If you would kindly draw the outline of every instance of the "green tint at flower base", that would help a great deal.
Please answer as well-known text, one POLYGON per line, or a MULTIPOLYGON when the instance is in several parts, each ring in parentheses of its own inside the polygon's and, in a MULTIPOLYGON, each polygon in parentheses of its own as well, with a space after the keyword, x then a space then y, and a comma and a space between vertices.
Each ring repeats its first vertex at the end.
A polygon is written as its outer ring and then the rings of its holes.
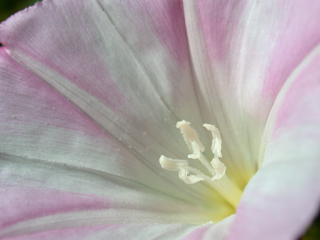
MULTIPOLYGON (((222 139, 219 130, 214 125, 206 124, 202 124, 206 129, 210 131, 212 135, 211 154, 207 152, 206 155, 212 155, 210 163, 205 156, 205 147, 200 141, 198 132, 190 126, 190 122, 184 120, 177 123, 176 127, 180 129, 187 146, 191 153, 188 155, 189 161, 185 160, 168 158, 162 155, 159 160, 161 167, 169 171, 174 171, 179 172, 179 178, 187 184, 195 184, 201 181, 205 182, 210 188, 207 190, 212 192, 212 194, 219 195, 224 199, 219 204, 213 203, 211 208, 221 208, 221 211, 216 211, 216 213, 211 216, 213 222, 217 222, 234 213, 240 200, 243 190, 238 184, 230 179, 227 174, 225 165, 218 159, 222 157, 222 139), (192 165, 196 165, 200 167, 192 167, 192 165), (201 163, 201 165, 193 163, 201 163)), ((252 176, 248 176, 249 180, 252 176)))

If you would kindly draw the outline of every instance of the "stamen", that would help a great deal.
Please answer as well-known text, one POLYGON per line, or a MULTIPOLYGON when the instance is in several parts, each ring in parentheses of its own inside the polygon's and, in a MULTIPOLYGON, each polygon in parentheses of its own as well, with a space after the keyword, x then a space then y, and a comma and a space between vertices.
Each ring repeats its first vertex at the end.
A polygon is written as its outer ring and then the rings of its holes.
POLYGON ((190 151, 192 152, 196 151, 193 149, 192 142, 195 142, 201 152, 203 152, 205 149, 203 145, 199 139, 199 137, 198 133, 194 129, 189 126, 190 124, 191 123, 184 120, 177 122, 176 127, 179 128, 190 151))
POLYGON ((221 148, 222 143, 219 130, 214 125, 204 124, 203 126, 212 133, 212 141, 211 150, 214 156, 210 163, 204 156, 203 153, 205 149, 199 138, 199 135, 197 131, 191 127, 189 122, 184 120, 177 123, 175 127, 179 128, 189 149, 192 153, 188 155, 189 159, 199 160, 206 170, 210 173, 211 177, 208 176, 199 170, 190 166, 189 165, 188 161, 184 160, 168 158, 162 155, 159 160, 161 167, 169 171, 179 171, 179 178, 187 184, 193 184, 202 181, 206 182, 222 195, 229 203, 236 207, 243 192, 236 186, 230 180, 226 175, 226 166, 218 159, 222 157, 221 148))
POLYGON ((192 147, 193 151, 193 153, 188 155, 188 158, 193 159, 198 159, 200 157, 201 153, 199 146, 195 142, 191 142, 192 147))
MULTIPOLYGON (((195 146, 194 147, 196 150, 195 151, 193 154, 189 154, 188 157, 188 158, 193 159, 198 159, 212 175, 215 175, 216 174, 214 170, 213 168, 212 170, 212 168, 207 160, 200 151, 201 150, 199 150, 195 148, 197 147, 195 146)), ((196 145, 193 141, 192 143, 193 145, 196 145)))
POLYGON ((167 158, 166 157, 162 155, 159 160, 160 164, 162 168, 167 170, 170 171, 179 171, 179 170, 184 168, 188 166, 189 166, 187 161, 185 160, 179 160, 167 158))
POLYGON ((187 184, 192 184, 202 181, 204 181, 204 178, 198 175, 188 175, 189 173, 189 171, 185 169, 181 169, 179 172, 179 178, 185 182, 187 184))
POLYGON ((211 165, 215 171, 214 180, 216 180, 220 179, 225 175, 226 169, 225 165, 218 159, 217 158, 213 158, 212 162, 211 160, 211 165))
POLYGON ((212 135, 212 144, 211 148, 213 155, 214 153, 214 158, 220 158, 222 157, 221 148, 222 142, 220 132, 214 125, 206 124, 203 125, 207 130, 211 131, 212 135))

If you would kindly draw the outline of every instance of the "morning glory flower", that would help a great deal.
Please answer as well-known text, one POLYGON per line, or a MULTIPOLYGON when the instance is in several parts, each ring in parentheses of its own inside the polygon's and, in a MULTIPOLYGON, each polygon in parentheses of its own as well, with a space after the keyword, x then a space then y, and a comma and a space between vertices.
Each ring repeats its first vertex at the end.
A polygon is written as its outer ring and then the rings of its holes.
POLYGON ((14 15, 0 25, 0 110, 0 198, 0 238, 29 239, 243 239, 295 239, 302 235, 317 213, 320 197, 320 109, 320 2, 301 0, 290 1, 174 0, 47 0, 14 15))

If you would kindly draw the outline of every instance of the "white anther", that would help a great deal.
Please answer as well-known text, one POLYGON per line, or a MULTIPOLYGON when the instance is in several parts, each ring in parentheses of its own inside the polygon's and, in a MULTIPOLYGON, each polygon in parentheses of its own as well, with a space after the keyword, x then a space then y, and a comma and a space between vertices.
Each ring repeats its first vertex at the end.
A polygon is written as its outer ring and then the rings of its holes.
POLYGON ((216 180, 220 179, 225 175, 226 169, 225 165, 217 158, 213 158, 212 162, 211 160, 211 165, 215 171, 216 174, 213 176, 212 180, 216 180))
POLYGON ((204 178, 201 177, 196 175, 188 175, 189 173, 189 171, 185 169, 181 169, 179 172, 179 178, 185 182, 187 184, 192 184, 202 181, 204 181, 204 178))
POLYGON ((212 143, 211 148, 213 155, 214 153, 214 158, 220 158, 222 157, 221 148, 222 142, 220 133, 218 129, 213 125, 207 124, 202 125, 208 130, 211 131, 212 135, 212 143))
POLYGON ((205 148, 199 139, 199 136, 197 131, 191 127, 190 126, 190 122, 188 122, 184 120, 177 122, 176 127, 179 128, 190 151, 194 152, 194 150, 192 145, 193 141, 198 147, 201 152, 202 152, 206 149, 205 148))
POLYGON ((187 161, 186 160, 182 160, 172 159, 166 157, 162 155, 161 156, 159 160, 160 164, 162 168, 171 171, 180 171, 181 168, 189 166, 187 161))

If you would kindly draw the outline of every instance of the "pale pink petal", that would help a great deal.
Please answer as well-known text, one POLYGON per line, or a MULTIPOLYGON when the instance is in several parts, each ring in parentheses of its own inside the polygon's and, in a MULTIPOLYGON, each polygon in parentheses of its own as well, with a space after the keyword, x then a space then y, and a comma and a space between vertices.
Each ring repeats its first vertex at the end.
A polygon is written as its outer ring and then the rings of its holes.
MULTIPOLYGON (((47 188, 34 187, 18 185, 8 185, 4 184, 2 179, 1 183, 0 195, 2 200, 0 208, 1 212, 0 225, 0 229, 2 230, 10 226, 27 220, 45 216, 53 215, 65 212, 72 212, 83 211, 98 210, 102 211, 109 208, 109 202, 107 197, 76 193, 47 188)), ((1 173, 2 178, 4 177, 1 173)))
POLYGON ((25 232, 25 224, 21 224, 2 234, 2 236, 6 237, 10 236, 12 240, 41 239, 116 239, 130 236, 130 239, 154 239, 201 240, 209 240, 213 239, 218 240, 224 240, 228 234, 233 219, 233 215, 216 224, 209 223, 204 225, 199 226, 187 224, 171 223, 170 224, 164 223, 158 220, 158 224, 151 224, 148 222, 152 217, 144 213, 140 214, 132 211, 124 211, 124 213, 108 213, 108 211, 97 213, 95 217, 89 212, 88 216, 82 215, 81 222, 91 221, 100 223, 99 225, 93 226, 74 227, 72 228, 68 226, 74 217, 71 215, 58 216, 61 219, 59 223, 55 222, 56 217, 39 219, 34 221, 27 222, 28 228, 25 232), (112 214, 112 218, 108 220, 101 220, 102 217, 112 214), (56 229, 60 224, 64 224, 64 228, 60 229, 56 229), (131 219, 135 219, 136 222, 129 223, 131 219), (111 219, 114 223, 106 225, 111 219), (41 231, 37 232, 38 227, 42 227, 41 231), (22 230, 25 235, 18 235, 22 230), (51 225, 55 225, 49 230, 51 225))
POLYGON ((88 169, 83 169, 72 166, 50 163, 44 163, 38 160, 27 160, 9 156, 1 155, 0 190, 0 196, 2 200, 0 220, 0 235, 8 236, 33 232, 49 231, 55 229, 59 229, 106 224, 147 222, 148 223, 173 223, 180 222, 201 224, 210 220, 211 213, 206 209, 179 201, 131 181, 105 173, 88 169))
POLYGON ((0 224, 2 228, 30 219, 46 216, 62 212, 89 211, 104 208, 141 210, 151 213, 160 212, 171 219, 170 214, 174 213, 178 219, 187 219, 192 222, 207 222, 211 213, 205 214, 204 210, 195 205, 209 205, 208 200, 203 196, 189 193, 187 188, 181 190, 173 185, 161 184, 162 178, 157 179, 156 175, 109 135, 102 130, 71 103, 62 97, 48 85, 10 58, 2 47, 0 51, 0 80, 1 110, 0 115, 4 122, 0 127, 0 142, 1 150, 0 179, 1 199, 5 198, 1 206, 0 224))
MULTIPOLYGON (((126 152, 134 156, 134 160, 123 156, 120 164, 125 163, 127 168, 138 159, 141 163, 133 169, 140 172, 134 176, 140 179, 149 179, 142 175, 153 175, 152 181, 145 180, 144 184, 177 195, 174 188, 188 196, 205 193, 206 187, 201 183, 196 187, 185 188, 184 183, 176 180, 177 176, 161 169, 158 160, 161 154, 171 157, 186 158, 187 148, 179 132, 174 126, 177 121, 186 118, 203 132, 201 116, 194 87, 191 64, 189 58, 186 34, 181 22, 183 18, 181 1, 135 1, 134 3, 114 1, 84 1, 66 0, 64 1, 45 1, 15 15, 2 24, 0 28, 0 41, 4 46, 9 55, 51 86, 78 108, 111 136, 113 142, 118 144, 126 152), (173 26, 167 17, 173 15, 180 20, 173 26), (185 52, 180 57, 172 49, 176 47, 185 52), (172 189, 165 187, 175 185, 172 189)), ((124 177, 128 177, 125 173, 112 169, 113 173, 124 177)), ((210 138, 207 133, 203 138, 210 138)), ((210 147, 210 141, 205 142, 210 147)), ((117 151, 118 147, 112 148, 117 151)))
POLYGON ((140 223, 136 222, 138 223, 128 224, 123 223, 86 227, 70 228, 40 232, 26 234, 19 236, 14 236, 6 239, 15 240, 54 240, 58 239, 65 240, 79 240, 83 239, 90 240, 120 239, 122 238, 127 239, 130 235, 130 239, 137 240, 147 239, 150 240, 162 239, 166 240, 179 240, 191 230, 197 227, 193 225, 175 224, 160 224, 140 223))
MULTIPOLYGON (((75 217, 66 226, 71 228, 83 225, 101 224, 128 221, 132 223, 146 215, 148 223, 161 221, 166 222, 179 222, 183 221, 197 223, 208 222, 213 213, 190 203, 206 206, 210 204, 200 195, 192 194, 187 188, 179 190, 176 186, 161 183, 162 178, 157 179, 156 175, 113 137, 106 133, 93 121, 73 104, 62 96, 45 82, 10 58, 5 48, 0 48, 0 58, 1 108, 0 114, 5 124, 0 126, 1 135, 0 198, 6 200, 2 202, 1 208, 0 223, 1 227, 0 234, 6 237, 29 232, 48 231, 56 229, 63 229, 66 223, 54 224, 68 215, 75 217), (78 219, 91 214, 92 218, 99 217, 99 213, 107 211, 97 223, 91 219, 84 222, 78 219), (46 227, 40 224, 44 218, 49 219, 54 216, 58 218, 46 227), (132 211, 136 212, 137 216, 128 220, 128 216, 132 216, 132 211), (121 216, 115 221, 111 216, 121 216), (31 223, 35 223, 37 227, 33 229, 31 223), (172 199, 176 195, 178 199, 172 199)), ((38 73, 48 77, 53 72, 47 71, 38 73)), ((58 80, 65 84, 64 78, 56 74, 58 80)), ((74 87, 74 92, 79 89, 74 87)))
MULTIPOLYGON (((143 164, 131 153, 116 140, 111 136, 106 133, 94 122, 71 103, 54 90, 46 83, 20 66, 10 58, 2 48, 0 51, 0 77, 1 87, 0 92, 2 101, 0 102, 1 110, 0 115, 3 123, 0 127, 0 144, 2 153, 19 157, 75 166, 81 168, 100 171, 134 180, 143 185, 145 180, 149 178, 154 180, 152 187, 157 189, 157 177, 148 167, 143 164)), ((171 191, 175 192, 177 191, 174 187, 171 191)), ((160 183, 158 187, 162 187, 160 183)))
MULTIPOLYGON (((108 116, 114 121, 123 118, 130 120, 141 133, 145 132, 159 139, 158 145, 167 144, 166 148, 173 152, 182 147, 183 142, 178 134, 168 137, 160 134, 170 126, 171 132, 176 132, 174 125, 176 121, 187 117, 195 124, 203 125, 199 120, 199 109, 193 85, 192 72, 188 52, 188 44, 183 19, 183 10, 181 1, 125 1, 121 2, 108 0, 84 2, 70 0, 53 2, 45 1, 23 12, 17 14, 1 25, 1 42, 10 52, 12 56, 19 53, 35 59, 107 105, 113 111, 115 116, 108 116), (174 17, 176 21, 168 21, 174 17), (183 57, 175 56, 182 53, 183 57), (172 140, 169 145, 167 138, 172 140), (190 108, 185 108, 186 103, 190 108)), ((148 135, 143 138, 150 140, 148 135)), ((120 133, 116 136, 121 137, 120 133)))
POLYGON ((208 224, 203 226, 200 226, 191 232, 182 239, 183 240, 213 240, 211 239, 218 240, 223 240, 227 238, 234 219, 234 215, 232 215, 213 225, 208 224))
MULTIPOLYGON (((282 69, 275 68, 280 74, 278 79, 271 74, 271 79, 262 77, 272 68, 269 64, 277 45, 271 33, 277 23, 276 39, 281 39, 281 29, 288 28, 290 40, 292 32, 297 32, 288 22, 297 6, 287 7, 289 3, 279 5, 288 11, 281 11, 271 2, 269 7, 251 2, 235 5, 221 4, 223 11, 237 18, 232 39, 227 47, 222 47, 216 59, 209 53, 208 57, 202 52, 209 44, 204 35, 191 34, 195 28, 201 33, 201 7, 195 8, 191 1, 184 1, 184 6, 178 1, 148 1, 149 12, 144 9, 145 2, 93 1, 79 2, 74 0, 56 1, 47 1, 16 15, 0 26, 0 41, 4 44, 6 51, 30 72, 16 66, 9 71, 13 76, 8 76, 4 67, 0 67, 1 93, 5 99, 15 99, 12 107, 10 101, 2 103, 1 108, 10 110, 2 113, 8 123, 0 130, 4 137, 0 144, 5 151, 1 157, 6 163, 0 173, 17 172, 18 178, 25 180, 32 172, 32 178, 26 186, 38 180, 40 185, 69 191, 75 186, 75 192, 111 196, 120 190, 113 186, 119 184, 119 179, 126 178, 125 183, 132 182, 148 186, 180 198, 186 197, 186 202, 205 202, 198 193, 202 193, 203 186, 190 190, 159 168, 158 158, 162 153, 184 158, 185 146, 174 126, 176 121, 186 117, 200 126, 200 109, 207 112, 203 119, 217 124, 225 132, 223 136, 228 157, 234 161, 229 164, 252 166, 252 161, 243 161, 251 158, 256 161, 257 140, 261 135, 267 116, 278 90, 287 77, 286 72, 290 72, 313 47, 318 38, 313 36, 315 26, 305 27, 306 21, 302 21, 301 28, 309 30, 301 35, 314 40, 305 49, 298 50, 294 60, 282 69), (52 165, 65 172, 70 171, 67 167, 75 168, 73 173, 80 172, 75 179, 86 184, 77 186, 72 177, 57 179, 57 175, 49 174, 52 165), (48 99, 43 96, 35 97, 33 81, 40 82, 40 78, 52 86, 41 85, 49 95, 48 99), (199 82, 193 86, 191 65, 188 55, 186 34, 191 44, 192 63, 199 82), (173 35, 174 31, 168 20, 169 12, 179 15, 177 35, 173 35), (264 8, 269 10, 272 21, 264 20, 269 23, 260 32, 259 21, 265 15, 264 8), (21 89, 21 94, 15 95, 27 73, 32 85, 21 89), (187 33, 181 28, 182 6, 186 17, 187 33), (56 103, 47 100, 58 99, 62 102, 58 111, 48 114, 50 108, 56 111, 56 103), (257 126, 246 129, 247 122, 258 122, 257 126), (95 131, 80 130, 88 123, 95 131), (91 184, 96 187, 91 190, 89 180, 94 174, 95 179, 91 184), (179 54, 174 50, 179 37, 179 54), (42 113, 46 115, 32 119, 32 115, 42 113), (196 36, 204 36, 203 41, 196 42, 196 36), (67 152, 69 141, 74 143, 71 150, 67 152), (103 193, 103 182, 110 184, 103 193), (22 118, 21 128, 14 128, 22 118), (257 25, 259 30, 251 30, 257 25), (76 119, 75 125, 69 123, 76 119), (233 149, 241 149, 240 153, 233 149), (21 111, 28 106, 27 111, 21 111)), ((292 174, 276 174, 281 169, 282 158, 262 169, 248 187, 248 193, 257 191, 255 184, 274 174, 282 176, 284 184, 279 186, 280 191, 287 184, 292 174)), ((312 167, 320 168, 317 161, 311 161, 319 155, 311 151, 310 160, 303 164, 303 174, 294 180, 309 192, 310 178, 304 181, 306 172, 314 174, 312 167)), ((273 139, 275 146, 284 146, 290 137, 299 137, 307 144, 314 144, 309 135, 289 130, 273 139)), ((50 223, 50 216, 15 225, 11 228, 16 231, 44 229, 37 221, 50 223)), ((306 218, 300 221, 295 234, 310 221, 318 194, 315 190, 306 209, 306 218)), ((96 221, 100 224, 110 221, 110 215, 120 212, 107 211, 96 221)), ((139 193, 136 207, 145 198, 143 208, 149 209, 148 202, 153 202, 139 193)), ((70 228, 83 215, 56 215, 57 219, 68 216, 72 218, 70 228)), ((317 21, 318 6, 311 6, 314 12, 307 17, 317 21)), ((1 50, 1 61, 12 66, 6 53, 1 50)), ((303 200, 289 191, 287 196, 296 197, 298 203, 303 200)), ((120 223, 129 213, 124 211, 123 215, 117 218, 120 223)), ((244 230, 241 234, 251 237, 255 235, 244 230)), ((248 216, 239 209, 240 215, 244 220, 248 216)), ((14 176, 9 174, 8 182, 14 182, 14 176)), ((242 222, 234 227, 236 233, 242 225, 242 222)), ((297 155, 298 148, 292 148, 288 149, 297 155)), ((240 178, 242 169, 238 168, 240 175, 234 174, 234 178, 240 178)), ((99 218, 99 213, 92 211, 92 216, 99 218)), ((290 170, 294 173, 300 169, 295 166, 290 170)), ((305 20, 301 13, 296 21, 305 20)), ((124 188, 129 200, 131 192, 124 188)), ((136 219, 143 219, 138 210, 136 219)), ((271 195, 284 196, 275 191, 271 195)), ((290 46, 281 56, 291 51, 290 46)), ((301 124, 308 124, 303 117, 301 124)), ((170 212, 174 204, 166 209, 170 212)), ((287 220, 286 215, 278 218, 287 220)), ((229 38, 227 33, 221 39, 229 38)), ((89 217, 84 223, 92 221, 89 217)), ((273 150, 272 144, 267 151, 273 150)), ((287 155, 287 148, 282 154, 287 155)), ((16 180, 19 185, 23 180, 16 180)))
MULTIPOLYGON (((230 240, 244 239, 249 240, 253 240, 257 239, 266 240, 272 239, 277 240, 285 240, 298 239, 304 232, 318 212, 320 199, 320 193, 318 185, 320 180, 319 173, 320 166, 319 161, 320 152, 307 154, 298 152, 306 151, 302 148, 319 148, 319 144, 315 143, 310 143, 304 138, 310 138, 310 132, 308 136, 301 136, 301 134, 292 134, 282 141, 274 142, 280 146, 291 144, 295 146, 285 148, 286 154, 291 151, 292 155, 288 154, 288 158, 280 157, 276 159, 278 162, 262 169, 252 178, 244 192, 243 196, 237 209, 233 227, 231 229, 230 240), (298 141, 289 141, 293 138, 299 138, 307 143, 302 144, 298 141)), ((283 156, 279 151, 274 150, 283 156)), ((274 151, 271 147, 269 151, 274 151)), ((317 137, 319 140, 319 132, 317 137)))
POLYGON ((320 190, 319 186, 320 178, 319 172, 320 166, 320 110, 319 106, 320 100, 320 44, 306 58, 292 74, 281 91, 275 103, 268 121, 267 131, 270 131, 268 144, 264 156, 262 167, 252 179, 246 188, 237 210, 235 219, 230 238, 231 240, 242 239, 267 239, 283 240, 296 239, 302 235, 317 213, 320 205, 320 190))
MULTIPOLYGON (((224 156, 230 160, 235 169, 239 169, 244 166, 247 172, 252 174, 255 170, 254 164, 258 157, 260 141, 269 112, 279 91, 291 73, 308 54, 320 42, 320 33, 318 25, 320 21, 320 4, 316 1, 307 1, 302 0, 292 1, 287 0, 279 1, 275 0, 267 1, 191 1, 187 0, 183 2, 186 10, 186 23, 192 59, 199 85, 199 95, 203 97, 208 115, 205 119, 211 119, 220 128, 224 144, 224 156)), ((237 173, 233 173, 237 181, 242 179, 237 173)))

